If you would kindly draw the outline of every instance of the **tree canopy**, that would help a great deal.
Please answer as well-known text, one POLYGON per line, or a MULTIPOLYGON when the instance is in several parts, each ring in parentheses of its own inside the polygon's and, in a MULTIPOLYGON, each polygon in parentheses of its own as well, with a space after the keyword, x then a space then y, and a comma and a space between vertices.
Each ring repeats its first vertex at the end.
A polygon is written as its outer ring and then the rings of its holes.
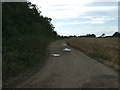
POLYGON ((36 5, 32 4, 29 2, 4 2, 6 3, 2 3, 2 25, 2 29, 3 49, 2 47, 3 53, 3 80, 8 79, 8 77, 14 76, 23 71, 43 61, 44 59, 45 61, 45 57, 47 54, 47 46, 49 43, 57 38, 57 33, 58 32, 54 31, 54 27, 52 23, 51 25, 51 18, 45 17, 42 15, 40 9, 39 11, 36 5))

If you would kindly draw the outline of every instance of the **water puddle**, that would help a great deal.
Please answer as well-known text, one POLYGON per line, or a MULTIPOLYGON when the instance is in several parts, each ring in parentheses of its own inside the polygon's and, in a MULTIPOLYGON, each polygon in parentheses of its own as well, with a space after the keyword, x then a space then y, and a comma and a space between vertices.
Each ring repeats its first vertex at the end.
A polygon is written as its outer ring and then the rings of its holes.
POLYGON ((65 43, 61 45, 65 46, 68 44, 65 43))
POLYGON ((55 53, 50 56, 58 57, 61 55, 59 54, 55 53))
POLYGON ((66 52, 71 52, 72 50, 68 48, 64 48, 63 51, 66 52))

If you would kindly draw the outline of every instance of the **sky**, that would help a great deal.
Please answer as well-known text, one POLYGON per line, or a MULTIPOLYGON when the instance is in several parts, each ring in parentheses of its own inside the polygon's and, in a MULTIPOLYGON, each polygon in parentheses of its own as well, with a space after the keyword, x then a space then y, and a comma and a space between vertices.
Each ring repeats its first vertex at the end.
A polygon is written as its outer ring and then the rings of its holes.
POLYGON ((46 17, 52 18, 52 22, 50 22, 54 25, 55 29, 54 30, 60 35, 66 36, 73 35, 79 36, 82 35, 91 34, 95 34, 98 36, 102 35, 104 32, 106 36, 111 35, 113 35, 114 32, 118 31, 118 1, 120 0, 29 0, 31 3, 36 4, 42 13, 40 13, 44 16, 48 16, 46 17))

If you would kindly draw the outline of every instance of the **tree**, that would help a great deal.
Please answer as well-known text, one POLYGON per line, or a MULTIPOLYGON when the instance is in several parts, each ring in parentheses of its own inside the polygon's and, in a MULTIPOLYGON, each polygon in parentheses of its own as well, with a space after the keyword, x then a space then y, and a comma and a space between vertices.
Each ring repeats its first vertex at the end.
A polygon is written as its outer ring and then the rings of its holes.
POLYGON ((51 23, 52 18, 44 17, 35 5, 28 2, 6 2, 3 3, 2 4, 2 43, 2 47, 3 73, 3 80, 7 80, 8 78, 16 75, 24 70, 28 68, 36 65, 43 61, 47 55, 47 47, 51 41, 57 39, 57 33, 58 32, 54 31, 54 27, 51 23))
POLYGON ((85 34, 87 35, 77 36, 80 37, 88 37, 95 38, 97 36, 94 34, 85 34))
POLYGON ((96 37, 96 35, 94 34, 87 34, 86 37, 96 37))
POLYGON ((104 32, 101 36, 101 37, 105 37, 105 33, 104 32))
POLYGON ((120 37, 120 33, 119 32, 115 32, 112 36, 113 37, 120 37))

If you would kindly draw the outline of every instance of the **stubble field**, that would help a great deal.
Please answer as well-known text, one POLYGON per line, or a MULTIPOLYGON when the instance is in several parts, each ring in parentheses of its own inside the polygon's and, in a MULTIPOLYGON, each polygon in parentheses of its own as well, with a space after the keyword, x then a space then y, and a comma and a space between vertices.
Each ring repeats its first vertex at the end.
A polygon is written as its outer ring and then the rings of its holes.
POLYGON ((119 64, 118 66, 118 62, 120 50, 118 46, 118 42, 120 39, 118 38, 73 38, 66 40, 66 41, 68 45, 73 47, 77 49, 91 57, 94 58, 99 61, 105 64, 106 64, 111 67, 117 70, 118 70, 119 64))

